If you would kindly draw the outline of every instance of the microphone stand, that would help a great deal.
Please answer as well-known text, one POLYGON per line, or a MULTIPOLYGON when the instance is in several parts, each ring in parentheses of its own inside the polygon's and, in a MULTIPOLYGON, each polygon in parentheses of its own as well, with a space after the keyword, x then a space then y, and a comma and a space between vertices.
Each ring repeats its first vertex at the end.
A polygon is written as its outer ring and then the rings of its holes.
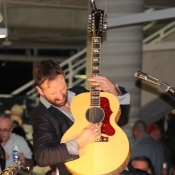
POLYGON ((175 91, 172 87, 167 84, 163 82, 158 82, 160 83, 159 87, 163 90, 165 91, 173 97, 175 98, 175 91))

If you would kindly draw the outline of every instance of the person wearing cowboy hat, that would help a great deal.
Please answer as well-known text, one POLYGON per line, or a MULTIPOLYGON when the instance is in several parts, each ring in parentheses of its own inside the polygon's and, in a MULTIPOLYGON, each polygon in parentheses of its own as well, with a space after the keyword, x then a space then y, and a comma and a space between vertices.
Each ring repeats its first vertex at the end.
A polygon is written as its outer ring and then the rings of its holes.
POLYGON ((10 115, 13 121, 17 121, 13 123, 16 125, 18 125, 22 127, 23 123, 23 114, 24 110, 22 106, 17 104, 14 104, 11 109, 12 110, 6 110, 5 113, 10 115))

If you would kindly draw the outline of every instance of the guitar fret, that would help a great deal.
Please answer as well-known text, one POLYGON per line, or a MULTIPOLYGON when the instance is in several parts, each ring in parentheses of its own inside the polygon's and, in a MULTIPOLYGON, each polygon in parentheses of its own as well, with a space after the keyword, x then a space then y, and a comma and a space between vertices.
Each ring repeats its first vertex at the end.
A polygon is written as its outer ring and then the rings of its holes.
POLYGON ((95 74, 96 73, 92 74, 92 77, 101 75, 97 73, 95 74))
POLYGON ((95 101, 101 99, 99 98, 101 97, 97 96, 92 95, 91 99, 95 101))
POLYGON ((93 62, 99 62, 100 60, 100 58, 98 57, 94 57, 93 60, 93 62))

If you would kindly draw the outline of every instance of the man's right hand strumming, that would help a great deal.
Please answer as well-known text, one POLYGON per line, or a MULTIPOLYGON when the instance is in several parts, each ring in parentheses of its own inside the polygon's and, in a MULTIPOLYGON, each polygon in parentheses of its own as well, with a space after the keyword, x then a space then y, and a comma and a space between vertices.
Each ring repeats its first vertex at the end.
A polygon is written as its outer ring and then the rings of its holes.
POLYGON ((79 147, 79 149, 89 144, 95 142, 98 138, 99 140, 101 136, 101 132, 102 122, 98 123, 100 124, 95 124, 91 123, 85 128, 83 130, 80 135, 81 136, 78 136, 76 140, 79 147))

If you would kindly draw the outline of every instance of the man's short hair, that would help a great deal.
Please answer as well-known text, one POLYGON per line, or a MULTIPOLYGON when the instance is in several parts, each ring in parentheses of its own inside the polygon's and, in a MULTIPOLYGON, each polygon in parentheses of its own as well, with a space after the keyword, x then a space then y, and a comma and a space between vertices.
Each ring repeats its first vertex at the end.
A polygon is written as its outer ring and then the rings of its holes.
POLYGON ((149 166, 149 159, 145 156, 138 156, 140 157, 135 157, 131 160, 131 164, 135 161, 143 161, 147 163, 148 163, 149 166))
POLYGON ((52 60, 44 60, 40 62, 36 64, 36 65, 33 70, 33 74, 35 82, 36 85, 39 86, 47 80, 50 81, 54 80, 57 76, 62 74, 64 75, 63 71, 59 64, 56 62, 52 60))
POLYGON ((0 118, 5 119, 9 119, 12 125, 13 122, 10 116, 10 115, 4 113, 0 113, 0 118))
POLYGON ((139 120, 135 122, 134 123, 132 126, 132 130, 136 130, 140 132, 147 132, 147 127, 146 123, 142 120, 139 120))

